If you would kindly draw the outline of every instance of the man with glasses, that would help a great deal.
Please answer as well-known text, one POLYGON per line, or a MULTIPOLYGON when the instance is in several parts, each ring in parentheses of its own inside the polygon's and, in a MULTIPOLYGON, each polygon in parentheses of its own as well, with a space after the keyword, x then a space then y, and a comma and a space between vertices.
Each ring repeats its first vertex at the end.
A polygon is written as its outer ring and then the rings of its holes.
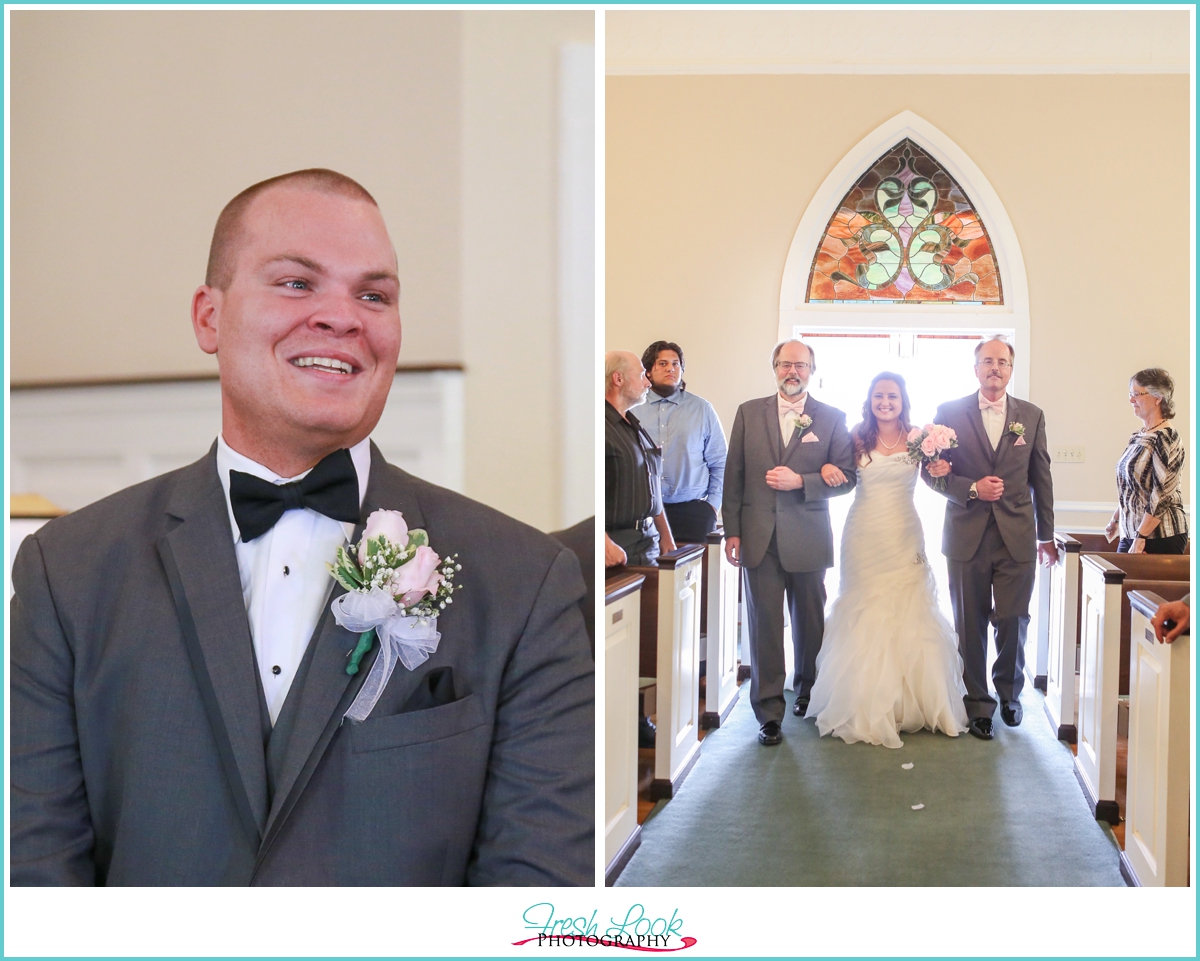
POLYGON ((986 741, 993 738, 992 718, 998 702, 989 692, 987 677, 987 627, 994 624, 997 655, 991 674, 1004 723, 1012 728, 1022 723, 1020 697, 1024 679, 1024 650, 1037 558, 1051 565, 1058 559, 1054 541, 1053 491, 1043 412, 1031 403, 1006 394, 1016 352, 1004 339, 996 337, 981 342, 975 349, 975 372, 980 384, 979 392, 939 406, 934 422, 954 429, 959 443, 927 472, 932 478, 944 477, 947 502, 942 549, 945 554, 967 693, 964 699, 971 734, 986 741))
POLYGON ((663 452, 662 499, 670 527, 678 542, 703 543, 708 533, 715 529, 721 502, 726 453, 726 439, 719 420, 711 404, 685 389, 683 352, 678 344, 659 340, 650 345, 643 354, 642 363, 649 378, 651 390, 646 401, 633 410, 643 427, 663 452))
POLYGON ((760 725, 759 742, 774 746, 782 741, 781 725, 786 707, 784 692, 783 603, 788 604, 795 657, 793 714, 803 716, 807 708, 824 630, 825 572, 833 564, 833 541, 827 498, 849 492, 856 480, 854 452, 844 413, 809 396, 808 385, 816 364, 812 348, 797 339, 777 344, 771 358, 778 391, 769 397, 748 401, 740 406, 732 429, 724 479, 723 511, 727 556, 732 564, 742 567, 751 647, 751 704, 760 725))

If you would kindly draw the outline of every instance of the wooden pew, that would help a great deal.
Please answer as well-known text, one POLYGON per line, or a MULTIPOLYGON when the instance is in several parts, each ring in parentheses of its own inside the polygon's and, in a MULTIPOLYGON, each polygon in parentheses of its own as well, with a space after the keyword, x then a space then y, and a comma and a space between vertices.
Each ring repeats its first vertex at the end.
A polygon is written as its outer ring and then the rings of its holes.
POLYGON ((1178 599, 1188 592, 1187 558, 1178 555, 1084 554, 1081 563, 1080 656, 1078 703, 1078 745, 1075 766, 1077 776, 1097 819, 1119 824, 1119 814, 1115 793, 1118 695, 1122 673, 1128 678, 1129 621, 1122 622, 1122 605, 1128 606, 1127 593, 1132 589, 1150 590, 1169 599, 1178 599), (1122 672, 1122 655, 1127 663, 1122 672), (1149 579, 1157 573, 1163 579, 1149 579))
POLYGON ((698 757, 699 745, 699 648, 701 569, 704 548, 699 545, 685 545, 659 556, 657 566, 624 567, 624 571, 645 576, 642 591, 639 669, 640 677, 656 677, 656 705, 655 768, 650 792, 653 801, 672 797, 698 757))
POLYGON ((1127 763, 1126 826, 1122 868, 1128 879, 1140 886, 1187 886, 1189 877, 1190 723, 1190 637, 1185 633, 1170 644, 1159 643, 1149 622, 1165 599, 1152 591, 1131 591, 1128 598, 1131 608, 1130 692, 1130 722, 1127 763))
MULTIPOLYGON (((1078 532, 1057 532, 1055 538, 1059 553, 1058 561, 1052 569, 1039 569, 1039 591, 1045 591, 1048 614, 1045 623, 1046 665, 1045 686, 1036 685, 1045 693, 1045 709, 1058 738, 1076 744, 1077 678, 1079 662, 1080 618, 1082 599, 1080 584, 1080 558, 1086 554, 1101 554, 1110 559, 1126 557, 1172 557, 1165 567, 1153 561, 1147 575, 1154 579, 1177 579, 1174 569, 1185 569, 1189 563, 1178 555, 1140 555, 1118 554, 1113 550, 1117 542, 1109 543, 1102 534, 1078 532)), ((1122 660, 1119 693, 1128 693, 1128 665, 1122 660)), ((1027 665, 1032 655, 1027 645, 1027 665)), ((1128 618, 1127 601, 1124 617, 1128 618)), ((1039 636, 1043 630, 1039 622, 1039 636)))
POLYGON ((1051 569, 1039 568, 1039 609, 1042 604, 1041 593, 1045 593, 1046 619, 1039 621, 1039 650, 1042 644, 1040 636, 1045 633, 1045 686, 1038 686, 1045 694, 1045 709, 1058 739, 1075 744, 1077 737, 1075 720, 1079 633, 1080 593, 1080 557, 1082 552, 1106 551, 1112 547, 1103 535, 1082 533, 1056 532, 1055 540, 1059 555, 1056 563, 1051 569))
POLYGON ((637 822, 638 770, 637 742, 641 588, 645 577, 618 568, 618 573, 605 579, 605 634, 605 843, 606 885, 612 885, 639 845, 641 829, 637 822))
POLYGON ((706 730, 718 728, 732 709, 738 698, 738 598, 739 570, 729 563, 724 551, 724 531, 719 528, 708 535, 704 567, 704 596, 701 609, 708 614, 702 621, 702 629, 707 628, 704 641, 705 649, 706 679, 704 711, 701 715, 701 727, 706 730))

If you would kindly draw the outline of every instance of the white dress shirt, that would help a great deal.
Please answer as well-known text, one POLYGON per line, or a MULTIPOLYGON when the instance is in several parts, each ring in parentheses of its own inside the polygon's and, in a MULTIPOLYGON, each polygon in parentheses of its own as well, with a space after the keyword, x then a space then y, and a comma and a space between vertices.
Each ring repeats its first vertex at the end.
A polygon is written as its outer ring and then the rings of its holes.
MULTIPOLYGON (((238 470, 277 484, 300 479, 309 472, 286 479, 230 448, 221 436, 218 440, 217 467, 229 512, 241 582, 258 669, 272 724, 276 722, 300 663, 335 583, 325 564, 333 562, 337 549, 352 538, 355 525, 330 518, 310 509, 286 511, 272 529, 247 544, 241 540, 230 502, 230 470, 238 470)), ((349 449, 358 478, 360 506, 365 495, 370 469, 369 438, 349 449)))
POLYGON ((785 399, 781 393, 776 393, 777 406, 781 435, 784 448, 790 443, 798 419, 803 416, 808 395, 806 391, 794 398, 785 399))
MULTIPOLYGON (((999 402, 1003 405, 1003 410, 996 410, 991 408, 981 409, 981 415, 985 429, 993 450, 996 450, 1006 427, 1007 417, 1007 393, 1001 397, 999 402)), ((976 395, 981 403, 985 399, 980 390, 976 395)))

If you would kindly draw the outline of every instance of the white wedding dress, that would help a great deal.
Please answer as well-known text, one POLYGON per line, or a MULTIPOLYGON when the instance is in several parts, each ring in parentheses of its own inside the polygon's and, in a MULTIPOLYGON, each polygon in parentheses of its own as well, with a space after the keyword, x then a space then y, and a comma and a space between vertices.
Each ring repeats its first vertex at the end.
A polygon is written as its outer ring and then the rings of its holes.
POLYGON ((848 742, 862 741, 894 748, 903 747, 898 733, 926 728, 955 736, 967 729, 961 661, 954 628, 938 609, 935 577, 925 557, 923 530, 912 499, 919 469, 903 455, 883 456, 876 452, 868 463, 858 468, 854 499, 842 535, 840 589, 828 615, 807 717, 815 718, 820 735, 832 734, 848 742))

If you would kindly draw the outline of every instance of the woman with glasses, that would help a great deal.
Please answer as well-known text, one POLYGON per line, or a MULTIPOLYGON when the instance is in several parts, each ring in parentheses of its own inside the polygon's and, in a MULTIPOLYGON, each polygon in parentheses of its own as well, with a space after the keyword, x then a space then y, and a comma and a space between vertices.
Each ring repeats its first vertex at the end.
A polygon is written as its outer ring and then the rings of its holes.
POLYGON ((1169 421, 1174 415, 1172 377, 1162 368, 1148 368, 1135 373, 1129 383, 1129 399, 1135 413, 1144 426, 1132 435, 1127 448, 1117 464, 1118 506, 1104 532, 1110 542, 1120 536, 1118 552, 1138 553, 1181 554, 1187 550, 1188 527, 1179 490, 1179 480, 1185 456, 1180 437, 1169 421))

